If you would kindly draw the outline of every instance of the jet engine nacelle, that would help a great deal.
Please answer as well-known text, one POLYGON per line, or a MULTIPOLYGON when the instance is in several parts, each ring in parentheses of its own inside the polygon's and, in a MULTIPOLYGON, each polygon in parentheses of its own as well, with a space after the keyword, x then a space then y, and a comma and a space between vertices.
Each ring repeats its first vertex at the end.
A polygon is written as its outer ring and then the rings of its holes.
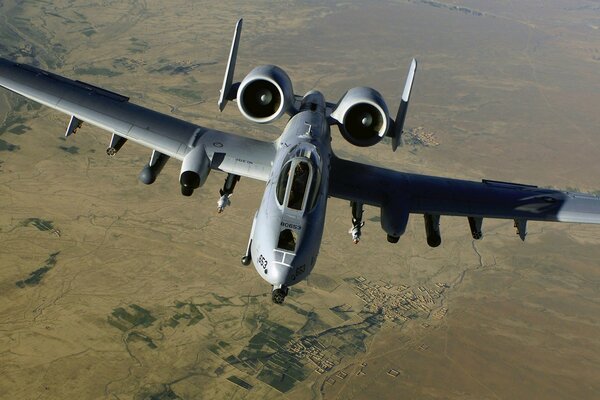
POLYGON ((261 123, 269 123, 281 117, 284 113, 292 110, 294 106, 294 95, 291 81, 287 74, 279 67, 272 65, 267 65, 255 68, 244 78, 239 87, 237 93, 237 102, 240 112, 248 119, 254 122, 261 123))
POLYGON ((357 146, 364 147, 371 146, 381 141, 388 131, 390 124, 390 119, 388 109, 380 93, 371 88, 365 87, 356 87, 349 90, 342 98, 330 116, 337 121, 342 135, 347 141, 357 146))
POLYGON ((205 151, 204 146, 197 146, 189 151, 185 156, 183 160, 180 175, 181 192, 185 196, 191 196, 194 190, 202 186, 205 182, 210 171, 210 161, 205 151))

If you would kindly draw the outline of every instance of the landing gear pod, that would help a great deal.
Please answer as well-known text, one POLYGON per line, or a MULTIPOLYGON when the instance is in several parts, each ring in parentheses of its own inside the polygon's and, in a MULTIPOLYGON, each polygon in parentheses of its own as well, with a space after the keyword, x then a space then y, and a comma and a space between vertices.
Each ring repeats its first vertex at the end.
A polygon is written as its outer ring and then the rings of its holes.
POLYGON ((387 204, 381 207, 381 227, 387 234, 387 240, 391 243, 397 243, 399 239, 405 232, 408 223, 409 213, 408 208, 399 203, 392 202, 391 204, 387 204))
POLYGON ((168 161, 169 157, 155 150, 152 153, 150 160, 147 165, 143 168, 138 177, 141 182, 147 185, 154 183, 158 175, 159 175, 167 161, 168 161))
POLYGON ((425 230, 426 234, 427 242, 430 247, 438 247, 441 243, 441 236, 439 224, 440 216, 431 214, 424 214, 425 230))
POLYGON ((191 196, 194 190, 202 186, 205 182, 210 170, 210 161, 205 151, 204 146, 199 146, 190 150, 183 159, 180 175, 181 192, 185 196, 191 196))

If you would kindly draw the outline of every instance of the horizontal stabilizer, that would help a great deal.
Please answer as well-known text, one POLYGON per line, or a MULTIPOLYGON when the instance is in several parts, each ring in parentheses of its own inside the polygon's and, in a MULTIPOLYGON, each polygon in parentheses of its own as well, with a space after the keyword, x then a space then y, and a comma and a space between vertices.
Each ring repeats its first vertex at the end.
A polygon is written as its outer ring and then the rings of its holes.
POLYGON ((392 148, 395 152, 400 143, 403 130, 404 123, 406 116, 408 108, 409 100, 414 80, 417 67, 417 60, 413 58, 406 81, 397 115, 396 116, 394 127, 392 134, 392 148))
MULTIPOLYGON (((240 37, 243 19, 238 19, 235 29, 231 47, 227 66, 222 87, 220 92, 220 96, 218 102, 219 111, 223 111, 228 101, 236 98, 235 93, 232 93, 234 88, 232 85, 240 37)), ((236 90, 239 85, 235 85, 236 90)))

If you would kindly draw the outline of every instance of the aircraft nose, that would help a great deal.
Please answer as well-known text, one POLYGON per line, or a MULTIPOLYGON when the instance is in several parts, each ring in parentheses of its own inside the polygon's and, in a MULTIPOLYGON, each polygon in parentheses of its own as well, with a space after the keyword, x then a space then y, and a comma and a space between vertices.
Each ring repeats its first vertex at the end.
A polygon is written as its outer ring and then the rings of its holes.
POLYGON ((274 264, 269 270, 269 281, 273 286, 278 287, 286 285, 287 280, 289 272, 289 267, 281 264, 274 264))

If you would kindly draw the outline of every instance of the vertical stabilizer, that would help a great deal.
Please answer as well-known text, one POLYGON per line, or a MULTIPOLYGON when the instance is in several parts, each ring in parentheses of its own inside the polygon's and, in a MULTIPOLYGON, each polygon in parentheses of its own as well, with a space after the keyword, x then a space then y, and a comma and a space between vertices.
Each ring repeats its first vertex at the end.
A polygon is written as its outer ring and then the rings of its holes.
POLYGON ((409 70, 397 115, 395 120, 394 127, 392 135, 392 148, 395 152, 400 143, 403 131, 403 127, 407 112, 408 108, 409 100, 414 80, 417 67, 417 63, 416 59, 413 59, 409 70))
POLYGON ((239 19, 236 24, 227 66, 222 87, 220 92, 220 96, 218 102, 219 111, 223 111, 228 101, 236 98, 236 90, 232 90, 232 84, 236 61, 242 25, 243 19, 239 19))

